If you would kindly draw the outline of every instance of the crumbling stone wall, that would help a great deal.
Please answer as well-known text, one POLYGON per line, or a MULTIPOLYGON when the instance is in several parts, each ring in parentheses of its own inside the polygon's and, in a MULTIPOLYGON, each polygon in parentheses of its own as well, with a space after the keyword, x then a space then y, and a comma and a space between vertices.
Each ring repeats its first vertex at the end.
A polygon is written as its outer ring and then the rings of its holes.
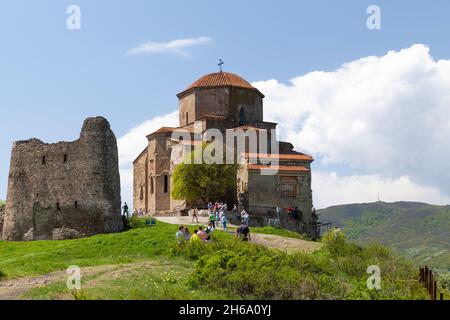
POLYGON ((107 120, 101 117, 85 119, 79 140, 72 142, 61 142, 54 144, 46 144, 36 139, 15 142, 13 146, 8 185, 8 191, 3 230, 3 239, 13 241, 74 238, 102 233, 116 232, 122 230, 120 187, 120 179, 118 165, 117 141, 107 120))

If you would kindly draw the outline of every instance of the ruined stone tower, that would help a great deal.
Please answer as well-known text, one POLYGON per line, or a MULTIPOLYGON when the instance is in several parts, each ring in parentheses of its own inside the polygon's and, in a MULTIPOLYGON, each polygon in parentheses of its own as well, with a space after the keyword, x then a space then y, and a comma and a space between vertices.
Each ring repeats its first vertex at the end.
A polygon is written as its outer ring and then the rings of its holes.
POLYGON ((122 229, 121 213, 120 180, 118 165, 117 141, 107 120, 101 117, 85 119, 79 140, 72 142, 61 142, 54 144, 46 144, 36 139, 15 142, 13 146, 8 186, 7 203, 4 217, 3 232, 3 240, 13 241, 76 238, 101 233, 117 232, 122 229))

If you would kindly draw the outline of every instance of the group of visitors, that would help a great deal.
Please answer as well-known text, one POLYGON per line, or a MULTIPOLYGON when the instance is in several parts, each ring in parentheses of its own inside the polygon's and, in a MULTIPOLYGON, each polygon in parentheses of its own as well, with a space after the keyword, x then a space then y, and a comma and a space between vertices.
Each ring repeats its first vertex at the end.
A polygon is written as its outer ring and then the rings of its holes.
POLYGON ((210 202, 208 204, 208 210, 209 224, 210 222, 215 229, 217 226, 221 226, 223 228, 225 232, 228 232, 227 223, 228 225, 227 212, 228 208, 226 203, 221 203, 217 202, 214 204, 210 202))
MULTIPOLYGON (((135 207, 131 215, 131 217, 141 217, 148 216, 149 214, 149 212, 144 212, 142 208, 141 208, 138 210, 137 211, 135 207)), ((128 218, 130 217, 129 212, 129 208, 127 203, 125 202, 123 206, 122 207, 122 215, 128 218)))
POLYGON ((293 207, 289 206, 287 210, 288 214, 289 217, 296 220, 300 219, 302 216, 302 212, 298 209, 297 205, 296 207, 293 207))
MULTIPOLYGON (((212 235, 217 228, 222 227, 225 232, 228 232, 227 204, 220 202, 208 202, 207 206, 208 210, 208 226, 205 228, 201 226, 195 229, 193 233, 191 234, 188 227, 181 225, 176 235, 177 243, 190 242, 208 242, 212 240, 212 235)), ((244 210, 243 209, 239 215, 237 205, 234 205, 232 211, 236 216, 240 222, 238 229, 237 227, 236 237, 243 241, 250 241, 250 228, 249 230, 250 217, 249 213, 244 210)), ((192 223, 199 223, 199 212, 198 208, 191 209, 192 223)))
POLYGON ((195 231, 191 234, 188 227, 183 225, 179 226, 179 229, 176 234, 176 238, 179 244, 183 243, 184 242, 192 242, 190 243, 199 242, 207 242, 211 240, 212 239, 212 235, 215 230, 211 222, 210 224, 209 222, 208 227, 204 228, 201 226, 194 230, 195 231))

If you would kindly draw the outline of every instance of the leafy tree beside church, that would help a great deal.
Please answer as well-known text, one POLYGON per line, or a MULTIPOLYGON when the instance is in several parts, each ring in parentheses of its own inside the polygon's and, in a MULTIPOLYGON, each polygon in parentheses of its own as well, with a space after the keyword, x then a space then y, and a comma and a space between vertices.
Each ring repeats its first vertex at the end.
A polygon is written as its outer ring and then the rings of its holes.
MULTIPOLYGON (((186 161, 177 165, 173 173, 172 198, 179 200, 184 200, 190 203, 195 204, 200 202, 205 204, 209 201, 223 200, 235 191, 236 183, 236 175, 237 165, 219 164, 208 164, 204 163, 200 164, 194 164, 195 151, 187 155, 191 161, 186 161)), ((201 150, 202 155, 205 149, 204 145, 201 150)))

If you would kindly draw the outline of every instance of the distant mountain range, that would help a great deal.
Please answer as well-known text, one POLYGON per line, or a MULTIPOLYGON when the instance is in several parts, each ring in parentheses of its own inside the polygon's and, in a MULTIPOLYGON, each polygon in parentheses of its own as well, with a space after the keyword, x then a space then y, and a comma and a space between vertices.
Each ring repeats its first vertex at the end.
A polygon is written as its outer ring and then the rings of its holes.
POLYGON ((342 228, 348 239, 364 245, 374 242, 378 242, 391 248, 405 257, 412 260, 417 266, 428 265, 440 273, 450 273, 450 206, 439 206, 413 202, 398 202, 392 203, 376 202, 374 203, 340 205, 317 211, 320 222, 330 222, 335 226, 342 228))

